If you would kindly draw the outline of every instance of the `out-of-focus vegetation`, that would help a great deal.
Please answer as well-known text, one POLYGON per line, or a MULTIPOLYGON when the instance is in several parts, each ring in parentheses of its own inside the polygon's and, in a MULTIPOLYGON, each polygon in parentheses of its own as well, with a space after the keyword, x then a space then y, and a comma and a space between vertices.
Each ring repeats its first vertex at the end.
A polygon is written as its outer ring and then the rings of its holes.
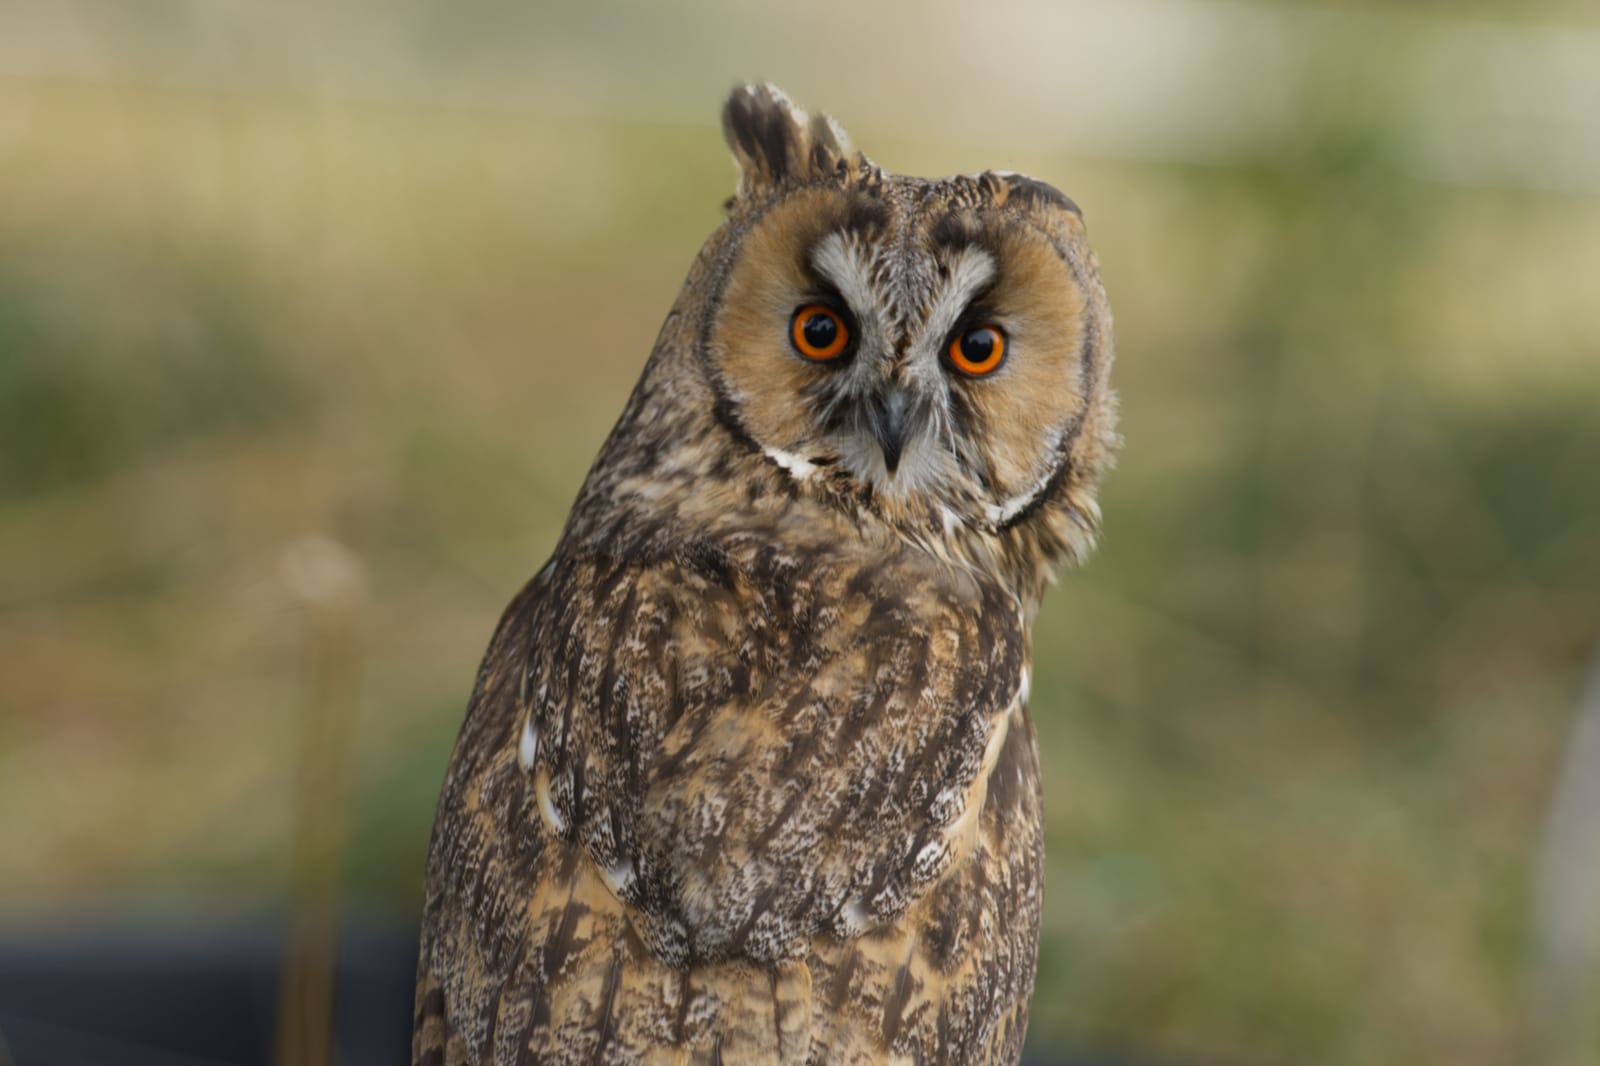
MULTIPOLYGON (((1104 548, 1085 571, 1064 577, 1037 623, 1035 705, 1047 776, 1050 878, 1033 1038, 1253 1063, 1508 1062, 1517 1054, 1530 881, 1547 796, 1600 624, 1600 199, 1574 146, 1561 173, 1451 169, 1485 159, 1473 122, 1418 123, 1416 43, 1485 26, 1356 11, 1367 67, 1313 70, 1258 137, 1221 122, 1218 144, 1169 122, 1178 151, 1161 156, 1161 99, 1126 117, 1144 140, 1120 148, 1106 117, 1088 148, 1045 135, 1056 112, 1096 113, 1097 99, 983 89, 984 68, 852 36, 847 21, 798 56, 733 9, 696 9, 689 30, 730 35, 724 52, 702 42, 697 67, 653 56, 690 31, 652 7, 557 13, 479 3, 452 13, 397 4, 456 58, 397 93, 350 90, 331 44, 311 77, 271 80, 241 42, 243 80, 162 63, 249 20, 217 5, 57 6, 11 22, 72 58, 55 72, 37 54, 0 75, 0 853, 6 905, 178 897, 271 900, 287 895, 299 762, 306 620, 283 568, 306 536, 336 539, 359 559, 367 580, 343 877, 352 898, 414 909, 432 807, 474 668, 501 607, 550 552, 568 506, 733 178, 715 121, 721 89, 741 76, 770 76, 840 119, 888 167, 927 174, 1010 166, 1054 181, 1084 206, 1117 314, 1126 453, 1104 492, 1104 548), (620 73, 601 100, 559 92, 563 71, 591 93, 590 62, 620 73), (528 90, 495 107, 488 70, 528 90), (634 61, 666 63, 663 85, 625 74, 634 61), (531 57, 525 83, 508 74, 520 44, 531 57), (517 33, 467 35, 473 17, 517 33), (968 79, 956 95, 934 73, 968 79)), ((357 38, 385 16, 351 3, 330 26, 357 38)), ((1260 8, 1275 30, 1333 13, 1260 8)), ((1242 10, 1175 3, 1155 16, 1242 10)), ((1056 34, 1072 20, 1029 8, 1056 34)))

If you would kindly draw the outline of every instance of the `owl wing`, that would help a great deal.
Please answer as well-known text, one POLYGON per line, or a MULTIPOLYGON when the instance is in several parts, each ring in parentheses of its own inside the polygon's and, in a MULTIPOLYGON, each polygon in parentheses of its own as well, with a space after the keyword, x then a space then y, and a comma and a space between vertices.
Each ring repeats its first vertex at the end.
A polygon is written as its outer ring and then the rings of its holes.
POLYGON ((852 997, 890 1003, 897 989, 863 987, 864 959, 840 951, 876 936, 927 898, 983 842, 977 823, 999 756, 1031 758, 1032 746, 1005 739, 1025 695, 1024 624, 1016 603, 999 591, 900 559, 862 568, 846 558, 693 545, 653 562, 559 561, 512 602, 487 653, 443 790, 430 857, 418 998, 416 1062, 803 1062, 818 1041, 873 1057, 893 1038, 898 1018, 878 1009, 875 1024, 820 1033, 811 980, 819 965, 852 997))

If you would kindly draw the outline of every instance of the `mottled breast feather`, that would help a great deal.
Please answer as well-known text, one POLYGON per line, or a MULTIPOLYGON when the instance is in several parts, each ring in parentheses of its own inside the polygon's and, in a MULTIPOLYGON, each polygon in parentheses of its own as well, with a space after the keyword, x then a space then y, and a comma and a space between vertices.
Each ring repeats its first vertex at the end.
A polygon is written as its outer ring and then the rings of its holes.
MULTIPOLYGON (((454 928, 431 942, 423 971, 437 983, 465 1062, 512 1061, 532 1047, 538 1061, 644 1061, 651 1042, 710 1052, 731 1011, 754 1016, 753 1048, 793 1030, 792 1060, 839 1061, 827 1049, 856 1045, 871 1062, 896 1045, 933 1052, 939 1031, 989 1043, 1004 1035, 973 1030, 986 1011, 934 992, 960 984, 975 945, 987 952, 1004 931, 984 927, 970 894, 1016 892, 973 855, 1021 851, 1029 893, 1036 893, 1038 816, 1030 729, 1020 702, 1025 644, 1019 605, 999 588, 943 575, 908 550, 864 565, 847 552, 783 551, 756 535, 734 544, 691 541, 669 558, 559 560, 509 608, 486 658, 441 805, 429 881, 429 913, 454 912, 454 928), (592 1037, 617 1043, 601 1058, 573 1050, 592 1037)), ((1032 933, 1013 949, 1012 1001, 1031 980, 1032 933)), ((968 983, 967 1000, 1002 995, 1007 982, 968 983)))

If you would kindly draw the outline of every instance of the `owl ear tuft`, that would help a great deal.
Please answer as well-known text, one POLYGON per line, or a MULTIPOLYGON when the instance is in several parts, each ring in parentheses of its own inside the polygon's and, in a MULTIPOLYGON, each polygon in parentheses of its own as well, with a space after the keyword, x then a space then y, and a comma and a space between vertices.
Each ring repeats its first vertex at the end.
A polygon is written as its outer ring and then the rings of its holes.
POLYGON ((1012 171, 991 171, 987 173, 1005 193, 998 202, 1019 205, 1041 205, 1065 211, 1082 219, 1082 211, 1072 199, 1050 184, 1012 171))
POLYGON ((811 116, 797 106, 781 89, 769 84, 737 86, 727 98, 722 117, 725 139, 740 170, 736 199, 771 191, 787 183, 801 183, 829 178, 848 168, 852 151, 847 135, 827 114, 811 116))

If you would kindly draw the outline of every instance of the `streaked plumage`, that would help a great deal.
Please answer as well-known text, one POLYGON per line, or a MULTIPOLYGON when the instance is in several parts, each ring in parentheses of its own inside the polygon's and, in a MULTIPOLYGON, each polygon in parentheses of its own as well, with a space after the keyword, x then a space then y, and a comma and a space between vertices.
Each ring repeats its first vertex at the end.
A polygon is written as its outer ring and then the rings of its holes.
POLYGON ((744 87, 729 97, 723 124, 741 173, 728 218, 699 253, 633 395, 584 484, 553 559, 509 606, 486 654, 441 797, 429 862, 414 1055, 416 1063, 738 1063, 1015 1062, 1020 1052, 1035 964, 1042 885, 1039 765, 1027 710, 1030 622, 1054 569, 1087 553, 1098 525, 1094 489, 1115 448, 1109 312, 1076 206, 1046 184, 999 172, 929 181, 888 174, 854 151, 831 119, 807 116, 771 87, 744 87), (802 355, 806 306, 832 307, 850 345, 826 364, 802 355), (999 370, 969 378, 954 363, 978 323, 993 325, 999 370))

